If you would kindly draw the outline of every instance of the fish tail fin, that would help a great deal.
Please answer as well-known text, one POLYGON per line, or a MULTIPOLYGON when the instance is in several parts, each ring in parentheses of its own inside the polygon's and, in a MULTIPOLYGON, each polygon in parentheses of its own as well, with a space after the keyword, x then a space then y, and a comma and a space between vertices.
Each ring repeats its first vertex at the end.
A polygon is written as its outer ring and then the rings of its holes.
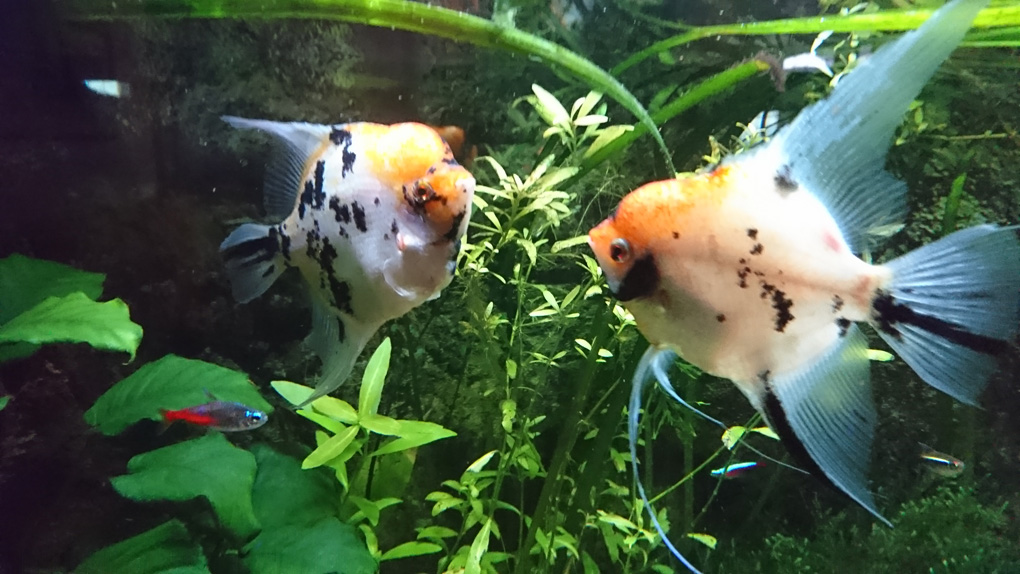
POLYGON ((841 490, 880 520, 891 526, 890 522, 879 513, 868 485, 867 473, 877 417, 871 397, 867 339, 854 324, 834 345, 815 361, 795 371, 771 377, 766 372, 759 377, 765 392, 760 401, 760 409, 793 457, 811 473, 841 490))
POLYGON ((357 359, 369 340, 377 330, 377 326, 367 326, 348 315, 336 315, 323 303, 317 300, 313 300, 312 308, 313 312, 312 329, 307 339, 307 343, 322 361, 322 372, 312 395, 295 408, 303 408, 317 399, 328 394, 344 383, 349 376, 357 359))
POLYGON ((244 224, 232 232, 220 245, 220 250, 223 256, 234 296, 240 302, 245 303, 259 296, 266 291, 285 269, 286 261, 283 252, 278 227, 253 224, 244 224))
MULTIPOLYGON (((660 385, 665 377, 664 365, 675 359, 676 355, 671 351, 651 345, 642 356, 632 379, 632 388, 628 408, 628 436, 633 480, 643 505, 647 511, 653 525, 663 542, 674 556, 693 574, 701 574, 674 545, 661 524, 647 496, 639 475, 637 449, 639 422, 643 390, 653 378, 659 379, 660 385)), ((693 410, 698 411, 681 400, 681 402, 693 410)))
POLYGON ((981 225, 958 231, 887 263, 893 276, 887 288, 879 291, 872 303, 871 322, 881 336, 925 382, 967 404, 975 405, 977 398, 998 366, 995 358, 1008 349, 1017 335, 1020 297, 1020 226, 1004 227, 981 225))

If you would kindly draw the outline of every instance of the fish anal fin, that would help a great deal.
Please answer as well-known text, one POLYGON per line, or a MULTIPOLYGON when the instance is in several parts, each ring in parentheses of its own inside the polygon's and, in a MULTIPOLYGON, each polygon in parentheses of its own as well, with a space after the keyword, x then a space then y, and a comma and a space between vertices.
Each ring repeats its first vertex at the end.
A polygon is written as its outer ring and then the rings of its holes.
POLYGON ((222 119, 233 127, 240 129, 255 129, 274 135, 274 149, 267 168, 264 187, 264 205, 268 217, 275 221, 281 221, 286 218, 293 212, 308 169, 309 158, 320 155, 330 143, 329 136, 333 127, 323 125, 295 122, 277 122, 265 120, 248 119, 223 115, 222 119))
POLYGON ((873 496, 868 486, 867 474, 876 421, 876 415, 871 396, 867 340, 856 326, 851 326, 846 335, 814 362, 794 372, 781 374, 763 382, 766 394, 762 402, 766 417, 795 457, 802 459, 801 463, 852 498, 881 521, 891 525, 876 509, 873 496))
POLYGON ((358 358, 368 341, 378 329, 378 325, 367 325, 346 314, 336 314, 324 303, 313 298, 312 309, 312 329, 306 341, 322 362, 322 370, 312 395, 297 407, 302 407, 335 390, 349 377, 358 358))

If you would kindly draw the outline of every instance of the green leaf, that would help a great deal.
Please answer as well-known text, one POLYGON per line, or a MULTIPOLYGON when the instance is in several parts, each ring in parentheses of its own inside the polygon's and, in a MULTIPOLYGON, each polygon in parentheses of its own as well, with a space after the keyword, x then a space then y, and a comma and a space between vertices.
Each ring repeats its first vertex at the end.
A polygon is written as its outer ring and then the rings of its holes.
POLYGON ((551 253, 557 253, 562 250, 587 243, 588 237, 585 233, 585 235, 581 235, 568 239, 555 242, 551 248, 551 253))
POLYGON ((497 452, 496 450, 492 450, 482 456, 469 465, 465 471, 465 474, 469 472, 476 473, 480 472, 488 463, 497 452))
POLYGON ((321 466, 340 455, 354 439, 361 428, 357 426, 351 426, 332 437, 317 448, 310 454, 306 457, 302 463, 302 469, 309 469, 321 466))
POLYGON ((380 561, 384 561, 436 553, 440 552, 444 549, 436 544, 428 542, 414 541, 401 544, 387 551, 381 556, 380 561))
POLYGON ((255 458, 251 453, 233 446, 219 433, 211 433, 200 438, 166 447, 133 457, 128 464, 129 474, 111 479, 113 486, 122 496, 139 501, 167 500, 178 501, 188 500, 201 496, 206 497, 223 525, 243 537, 254 533, 259 527, 253 510, 251 494, 256 472, 255 458))
POLYGON ((6 258, 0 260, 0 325, 5 323, 50 297, 61 297, 77 292, 83 293, 88 299, 95 300, 102 294, 105 275, 78 270, 69 266, 49 261, 31 258, 18 254, 14 254, 6 258))
POLYGON ((318 414, 309 409, 299 409, 296 414, 314 422, 329 431, 335 434, 343 431, 346 427, 341 423, 336 421, 331 418, 318 414))
POLYGON ((375 414, 362 416, 359 423, 362 427, 374 433, 389 436, 395 436, 400 434, 400 423, 395 419, 382 415, 375 414))
POLYGON ((391 352, 391 342, 387 336, 382 342, 370 358, 365 370, 360 391, 358 412, 361 416, 372 415, 377 413, 386 374, 388 370, 391 352))
POLYGON ((100 550, 81 563, 74 571, 79 574, 209 574, 205 557, 200 546, 190 535, 183 524, 177 520, 172 520, 148 531, 100 550))
POLYGON ((253 574, 374 574, 378 568, 378 564, 359 537, 356 528, 330 516, 310 525, 285 525, 265 530, 249 544, 244 562, 253 574))
POLYGON ((128 307, 122 300, 116 299, 103 303, 97 303, 80 291, 65 296, 48 298, 0 326, 0 343, 26 343, 41 344, 59 342, 86 343, 97 348, 127 352, 133 358, 142 336, 142 328, 130 320, 128 307))
POLYGON ((490 517, 485 522, 472 543, 467 559, 464 572, 466 574, 481 574, 481 560, 489 545, 490 532, 492 525, 492 521, 490 517))
POLYGON ((547 124, 551 126, 568 126, 570 121, 570 115, 557 98, 540 86, 536 84, 532 84, 532 89, 536 97, 534 104, 535 109, 547 124))
POLYGON ((686 536, 697 541, 714 550, 717 545, 717 541, 716 537, 707 534, 701 533, 688 533, 686 536))
POLYGON ((371 454, 371 456, 378 456, 418 447, 442 439, 456 436, 456 433, 437 424, 423 421, 398 420, 399 426, 396 433, 399 437, 387 443, 371 454))
POLYGON ((4 396, 0 397, 0 411, 1 411, 6 407, 9 402, 11 398, 11 396, 4 396))
POLYGON ((587 158, 627 132, 633 131, 634 127, 630 125, 612 125, 600 130, 599 134, 589 147, 584 153, 583 158, 587 158))
POLYGON ((421 529, 417 537, 419 539, 440 539, 453 537, 457 536, 457 532, 453 529, 441 526, 430 526, 421 529))
POLYGON ((323 470, 302 470, 300 460, 278 453, 267 445, 257 444, 251 448, 257 463, 257 471, 252 492, 252 502, 256 517, 265 531, 284 525, 313 525, 324 519, 338 516, 340 495, 333 473, 323 470))
MULTIPOLYGON (((303 410, 308 410, 308 407, 321 414, 346 425, 358 424, 358 412, 347 402, 333 397, 325 396, 314 401, 303 410)), ((314 392, 313 388, 287 381, 280 380, 271 382, 271 387, 286 400, 293 405, 300 405, 314 392)))
POLYGON ((161 420, 160 409, 179 409, 210 402, 209 393, 219 400, 238 402, 271 414, 273 410, 244 373, 202 361, 186 359, 175 355, 168 355, 158 360, 147 364, 133 374, 117 383, 99 398, 85 414, 85 420, 104 434, 111 435, 119 433, 128 426, 142 419, 161 420))

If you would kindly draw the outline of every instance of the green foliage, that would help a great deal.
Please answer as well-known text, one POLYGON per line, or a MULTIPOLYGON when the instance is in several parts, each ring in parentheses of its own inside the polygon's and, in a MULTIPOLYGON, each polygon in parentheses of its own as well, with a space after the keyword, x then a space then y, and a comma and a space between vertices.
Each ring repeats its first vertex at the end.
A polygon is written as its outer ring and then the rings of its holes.
MULTIPOLYGON (((356 523, 366 539, 371 556, 380 561, 392 560, 437 552, 442 548, 431 542, 413 541, 400 544, 384 552, 379 550, 374 528, 378 526, 382 510, 401 502, 398 498, 385 494, 400 494, 409 479, 414 463, 414 456, 406 456, 419 447, 457 434, 431 422, 395 419, 378 413, 390 359, 391 341, 386 337, 368 361, 362 380, 357 409, 345 401, 329 396, 317 399, 297 412, 325 429, 315 433, 317 448, 304 459, 300 469, 313 470, 324 466, 332 469, 345 496, 338 498, 348 517, 345 526, 356 523), (374 437, 393 437, 374 450, 367 448, 374 437), (357 460, 354 474, 349 473, 349 464, 357 460), (369 492, 381 497, 373 500, 366 497, 369 492), (368 471, 373 464, 375 470, 370 481, 368 471)), ((313 392, 312 388, 286 381, 273 381, 272 387, 292 405, 301 405, 313 392)))
POLYGON ((128 463, 129 474, 111 479, 113 486, 122 496, 139 501, 167 500, 181 501, 203 496, 208 500, 222 524, 241 537, 251 534, 259 528, 252 506, 251 495, 256 469, 255 460, 251 453, 233 446, 219 433, 211 433, 202 437, 135 456, 128 463))
POLYGON ((105 275, 81 271, 61 264, 29 258, 16 254, 0 260, 0 362, 30 355, 42 344, 60 342, 86 343, 96 348, 127 352, 133 358, 142 336, 142 328, 131 321, 127 306, 119 298, 101 304, 95 301, 101 294, 105 275))
POLYGON ((200 546, 191 538, 186 528, 180 521, 172 520, 153 529, 98 551, 80 564, 74 571, 81 574, 209 574, 205 557, 200 546))
POLYGON ((245 562, 254 574, 326 574, 332 572, 342 572, 352 574, 369 574, 377 570, 376 562, 358 536, 356 528, 338 519, 340 510, 337 483, 320 470, 304 471, 297 460, 280 454, 265 445, 256 445, 253 450, 258 466, 252 497, 255 513, 262 525, 263 530, 246 548, 245 562))
POLYGON ((2 411, 8 404, 11 398, 10 396, 3 396, 1 397, 0 398, 0 411, 2 411))
POLYGON ((206 362, 169 355, 147 364, 109 389, 96 402, 85 414, 86 421, 104 434, 111 435, 118 434, 128 426, 142 419, 161 420, 161 409, 171 410, 184 408, 209 402, 213 396, 216 400, 235 401, 269 413, 273 410, 243 373, 206 362))
POLYGON ((844 513, 823 522, 812 538, 800 538, 777 534, 768 539, 768 556, 757 555, 754 560, 766 567, 764 571, 816 573, 832 572, 834 556, 840 556, 840 571, 896 574, 904 572, 945 573, 957 572, 980 573, 1003 572, 1003 566, 1020 562, 1020 549, 1000 534, 1006 522, 1004 506, 988 506, 980 502, 969 489, 940 488, 934 495, 904 504, 892 521, 895 527, 891 529, 876 524, 866 529, 853 524, 844 513))

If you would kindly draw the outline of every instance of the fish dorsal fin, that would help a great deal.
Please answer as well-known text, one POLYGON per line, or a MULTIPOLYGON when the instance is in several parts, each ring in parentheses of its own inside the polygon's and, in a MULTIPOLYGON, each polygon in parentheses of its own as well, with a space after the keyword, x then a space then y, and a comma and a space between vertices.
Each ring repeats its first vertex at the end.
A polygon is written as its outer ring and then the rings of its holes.
POLYGON ((780 131, 774 140, 794 182, 802 185, 818 196, 834 216, 851 248, 858 253, 870 249, 882 235, 881 230, 902 222, 906 214, 905 185, 884 170, 885 158, 895 133, 910 105, 939 66, 959 44, 973 19, 988 0, 956 0, 939 10, 919 28, 884 46, 845 77, 827 98, 804 109, 788 127, 780 131))
POLYGON ((867 338, 853 325, 844 337, 814 363, 792 373, 777 376, 766 382, 766 395, 763 401, 765 415, 793 454, 806 454, 823 476, 882 521, 891 525, 876 509, 873 496, 868 486, 867 474, 876 421, 876 415, 871 396, 867 338))
POLYGON ((304 180, 309 158, 321 152, 329 142, 330 126, 295 122, 282 122, 248 119, 230 116, 222 116, 223 120, 235 128, 261 130, 274 136, 275 144, 266 173, 264 187, 264 205, 268 217, 277 222, 287 218, 293 211, 304 180))

